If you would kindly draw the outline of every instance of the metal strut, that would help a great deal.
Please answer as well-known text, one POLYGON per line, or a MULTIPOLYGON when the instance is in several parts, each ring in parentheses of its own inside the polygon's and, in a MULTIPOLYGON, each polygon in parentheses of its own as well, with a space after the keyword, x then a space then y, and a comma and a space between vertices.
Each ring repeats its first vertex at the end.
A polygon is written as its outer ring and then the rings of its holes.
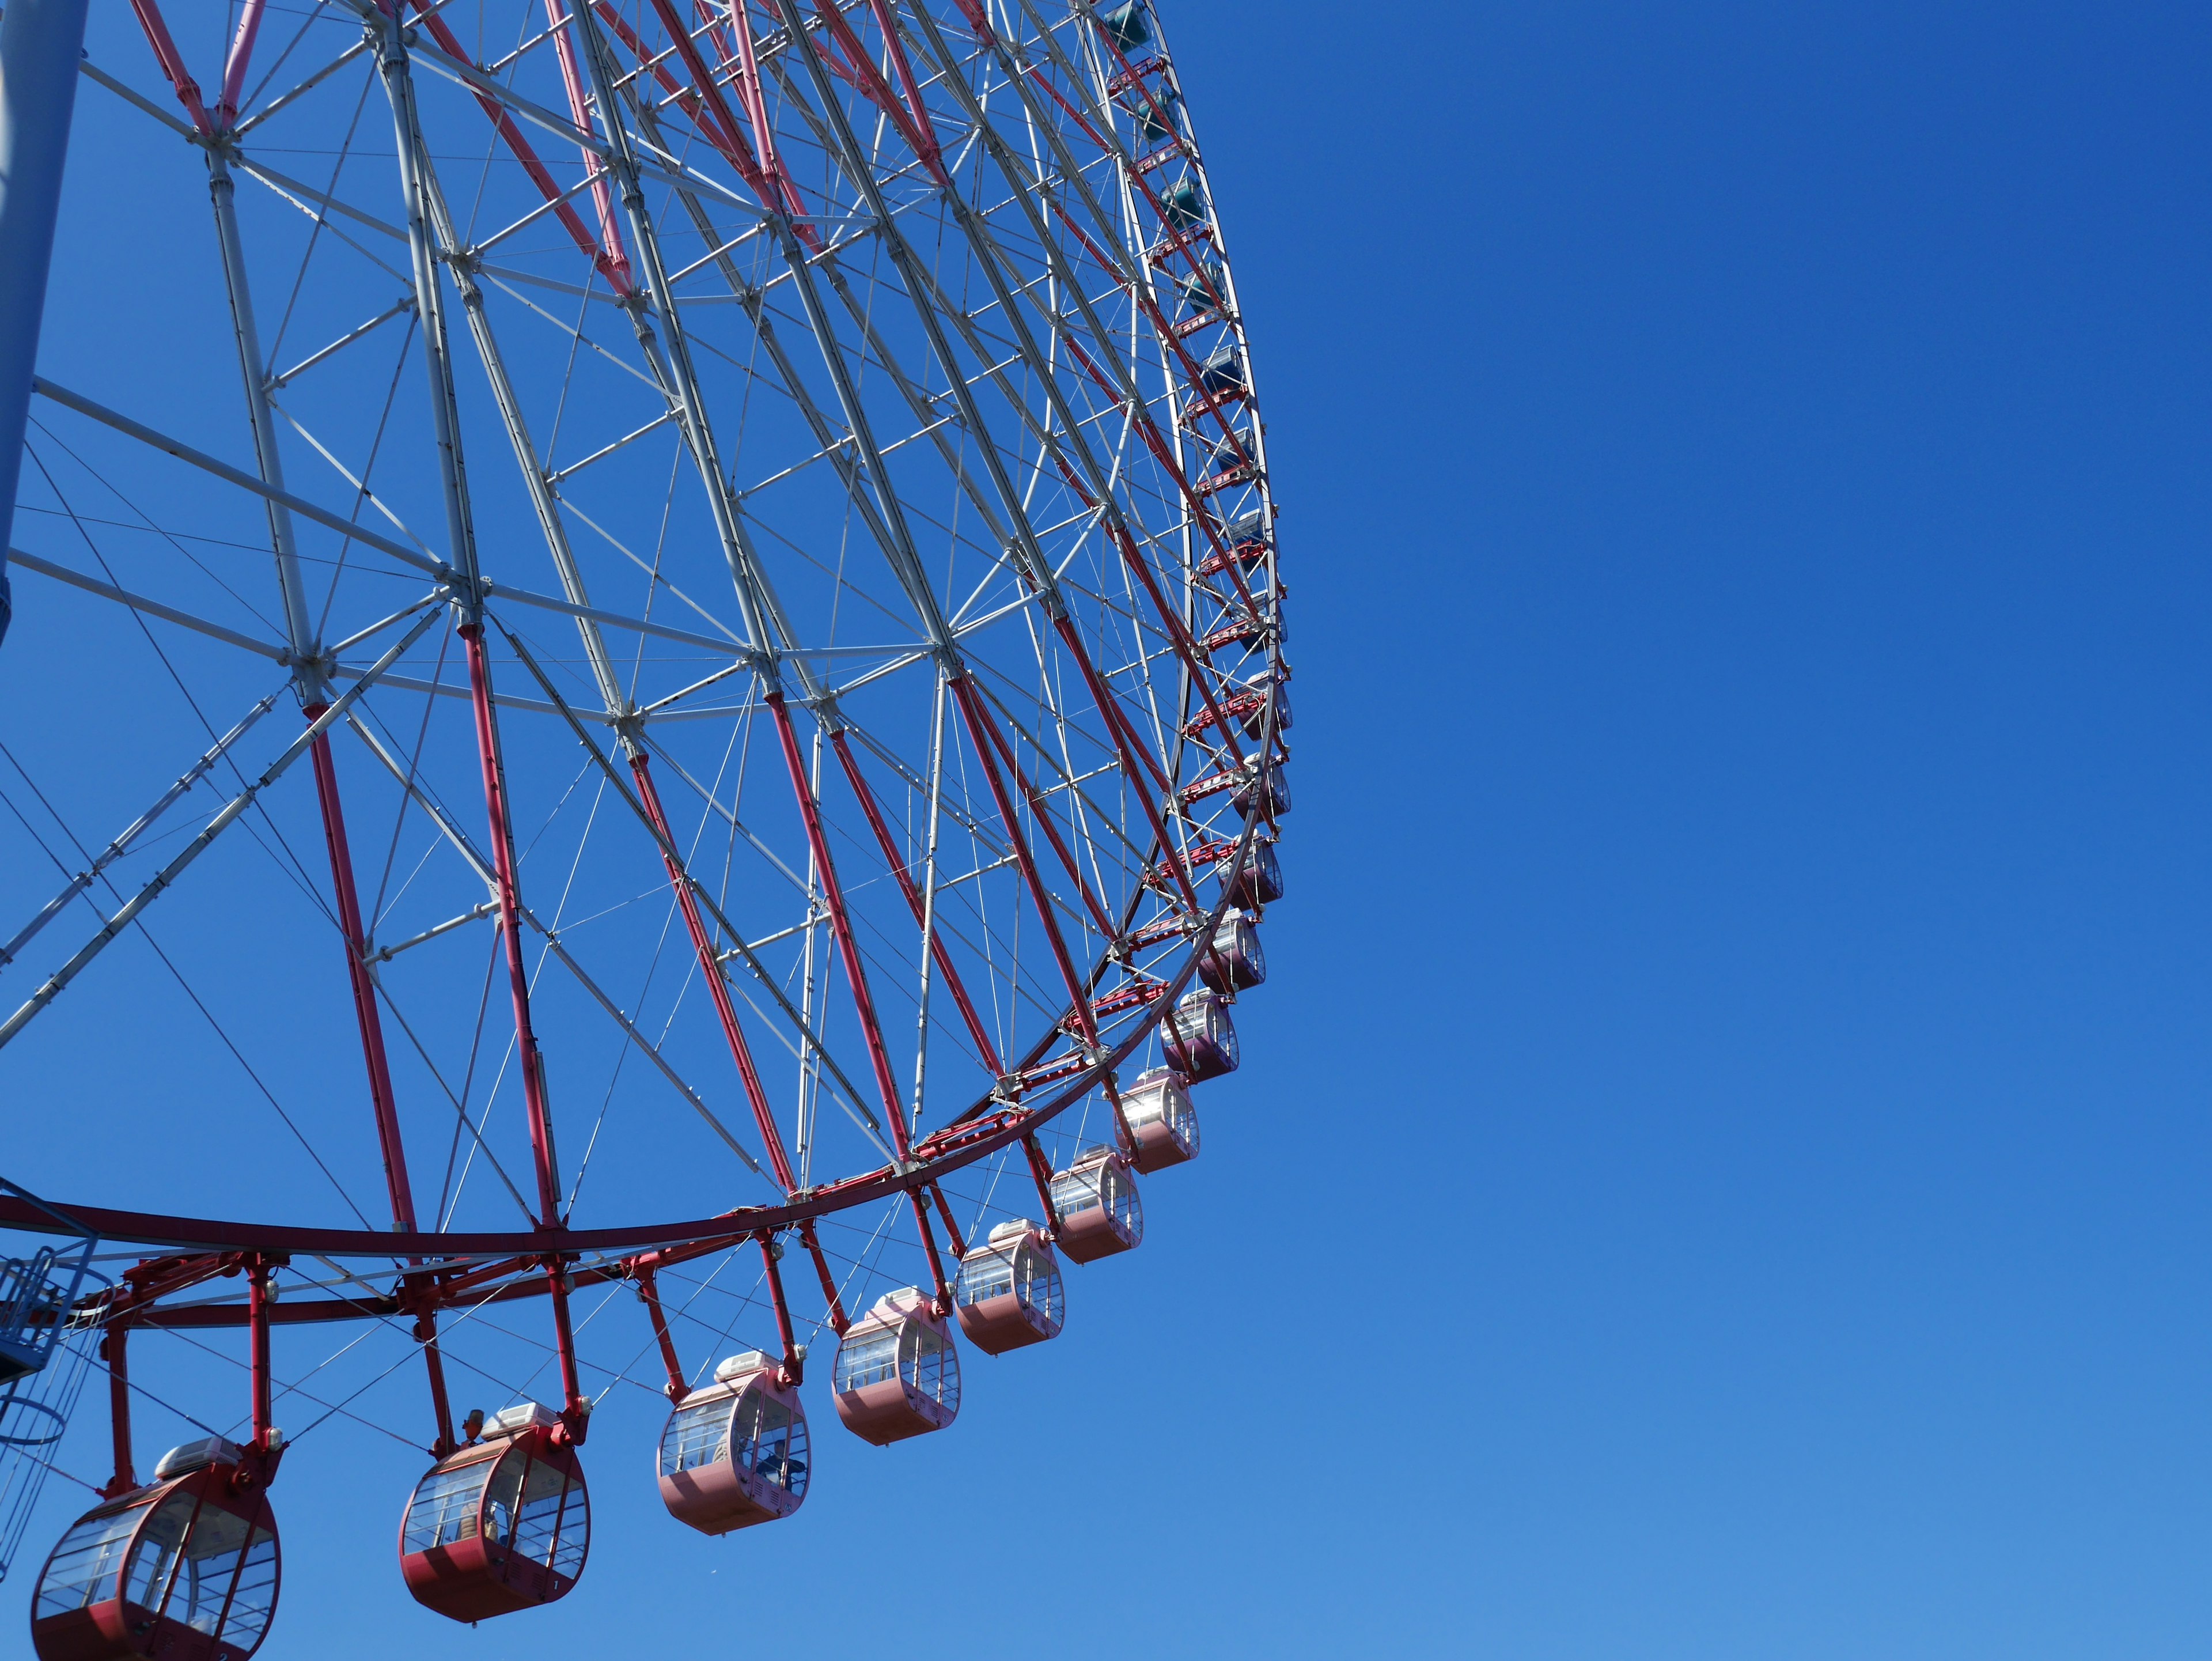
POLYGON ((129 1326, 119 1323, 108 1324, 103 1330, 100 1354, 108 1371, 113 1470, 110 1482, 99 1491, 103 1498, 114 1499, 139 1487, 133 1469, 130 1389, 126 1348, 129 1326))
POLYGON ((641 1261, 633 1267, 633 1275, 641 1300, 645 1305, 668 1379, 664 1390, 672 1402, 680 1402, 690 1389, 678 1358, 658 1291, 655 1263, 641 1261))
MULTIPOLYGON (((517 866, 483 620, 483 593, 465 474, 459 419, 448 352, 448 333, 430 223, 430 190, 404 32, 393 14, 378 8, 368 21, 395 125, 396 146, 415 290, 452 562, 459 575, 455 600, 467 658, 477 745, 485 794, 499 930, 507 968, 517 1048, 537 1180, 540 1232, 561 1227, 558 1174, 544 1064, 531 1019, 517 866)), ((541 1257, 552 1305, 563 1399, 562 1421, 571 1441, 583 1441, 592 1403, 580 1390, 568 1306, 567 1263, 559 1252, 550 1252, 541 1257)))

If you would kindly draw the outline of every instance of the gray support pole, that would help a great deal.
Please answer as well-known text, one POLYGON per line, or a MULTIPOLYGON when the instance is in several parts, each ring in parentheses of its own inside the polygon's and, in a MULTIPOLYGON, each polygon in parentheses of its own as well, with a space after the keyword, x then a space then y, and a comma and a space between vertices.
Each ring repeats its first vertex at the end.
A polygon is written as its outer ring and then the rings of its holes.
POLYGON ((0 640, 3 640, 12 611, 4 559, 15 505, 23 446, 88 0, 9 0, 0 22, 0 640))

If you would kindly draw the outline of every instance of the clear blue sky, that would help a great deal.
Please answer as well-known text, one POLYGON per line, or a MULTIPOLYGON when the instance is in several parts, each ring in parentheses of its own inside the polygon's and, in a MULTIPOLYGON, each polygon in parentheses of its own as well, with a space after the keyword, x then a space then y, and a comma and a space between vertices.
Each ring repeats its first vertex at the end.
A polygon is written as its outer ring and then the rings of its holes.
MULTIPOLYGON (((658 1516, 640 1418, 596 1463, 593 1569, 562 1609, 465 1632, 413 1610, 389 1562, 400 1486, 373 1445, 357 1490, 329 1469, 283 1488, 287 1598, 267 1658, 692 1655, 756 1645, 820 1657, 1497 1658, 1501 1661, 2201 1658, 2207 1643, 2207 776, 2208 17, 2190 7, 1182 5, 1168 14, 1251 321, 1279 493, 1297 677, 1290 899, 1268 915, 1269 985, 1239 1007, 1246 1068, 1205 1096, 1206 1155, 1162 1191, 1144 1252, 1079 1275, 1083 1318, 1048 1350, 972 1366, 959 1430, 879 1454, 822 1423, 821 1483, 798 1522, 710 1543, 658 1516)), ((37 706, 0 656, 11 727, 37 706)), ((21 1620, 28 1573, 0 1588, 0 1627, 21 1620)))

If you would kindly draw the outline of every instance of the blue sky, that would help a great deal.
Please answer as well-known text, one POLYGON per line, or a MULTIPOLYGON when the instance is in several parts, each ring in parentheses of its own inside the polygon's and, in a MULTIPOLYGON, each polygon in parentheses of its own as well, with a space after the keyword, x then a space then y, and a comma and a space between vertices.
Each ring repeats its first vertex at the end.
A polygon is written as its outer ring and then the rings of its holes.
MULTIPOLYGON (((1247 1065, 1206 1095, 1206 1158, 1160 1184, 1145 1250, 1075 1275, 1082 1318, 1049 1349, 971 1366, 971 1423, 884 1454, 823 1427, 819 1487, 799 1522, 719 1542, 673 1537, 647 1486, 642 1415, 595 1463, 594 1570, 562 1609, 465 1633, 414 1614, 388 1563, 399 1498, 382 1452, 278 1490, 289 1551, 286 1609, 264 1657, 634 1655, 762 1642, 835 1658, 1055 1652, 1068 1657, 1886 1658, 2197 1656, 2206 1642, 2206 866, 2207 20, 2187 7, 1414 6, 1382 13, 1297 5, 1170 10, 1176 51, 1231 243, 1267 414, 1297 671, 1289 900, 1268 914, 1269 984, 1238 1007, 1247 1065)), ((0 665, 9 726, 70 719, 40 700, 15 639, 0 665)), ((67 1127, 42 1127, 35 1164, 64 1169, 67 1127)), ((0 1621, 21 1619, 27 1573, 0 1587, 0 1621)), ((49 326, 89 329, 63 295, 49 326)))

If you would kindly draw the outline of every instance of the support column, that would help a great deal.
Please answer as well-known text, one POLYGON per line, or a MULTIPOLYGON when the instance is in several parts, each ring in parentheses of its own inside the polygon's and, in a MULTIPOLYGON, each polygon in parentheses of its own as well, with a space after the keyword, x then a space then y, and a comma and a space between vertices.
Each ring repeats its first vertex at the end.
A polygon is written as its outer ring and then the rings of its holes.
POLYGON ((11 0, 0 21, 0 641, 3 641, 12 611, 5 561, 18 489, 21 455, 89 0, 11 0))

